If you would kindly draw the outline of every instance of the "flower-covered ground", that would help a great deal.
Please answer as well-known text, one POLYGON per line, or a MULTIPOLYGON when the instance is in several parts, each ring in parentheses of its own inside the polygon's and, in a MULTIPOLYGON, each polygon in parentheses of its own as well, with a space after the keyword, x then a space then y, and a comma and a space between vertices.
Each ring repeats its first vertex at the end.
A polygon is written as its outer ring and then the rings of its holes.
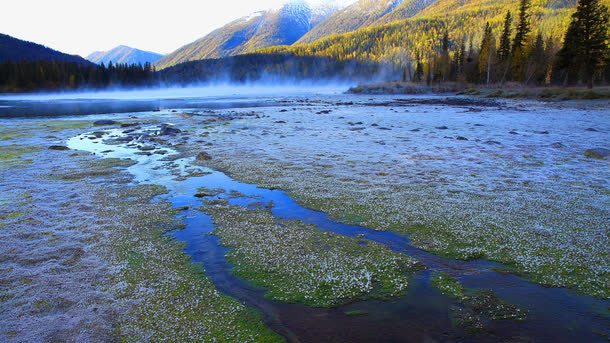
POLYGON ((206 151, 213 157, 206 163, 243 181, 286 190, 304 206, 325 212, 344 222, 359 224, 379 230, 391 230, 410 236, 414 245, 447 257, 463 259, 484 258, 505 263, 514 271, 545 285, 569 287, 600 298, 610 297, 610 261, 607 248, 610 244, 610 185, 608 177, 609 160, 588 158, 585 154, 586 149, 607 147, 610 136, 610 123, 606 104, 561 104, 530 102, 475 102, 437 97, 406 99, 350 97, 348 103, 312 99, 290 109, 256 108, 256 115, 245 115, 212 127, 198 128, 194 125, 191 133, 205 135, 206 145, 192 148, 206 151))
POLYGON ((361 299, 397 297, 406 291, 410 275, 422 267, 417 261, 407 256, 393 252, 382 245, 321 231, 314 226, 297 221, 278 220, 269 211, 261 209, 254 210, 217 201, 212 201, 202 209, 211 215, 216 226, 215 234, 220 237, 222 244, 231 248, 227 259, 234 264, 234 272, 241 277, 269 290, 268 296, 274 299, 289 302, 299 302, 312 306, 333 306, 361 299))
POLYGON ((15 136, 13 122, 5 120, 0 127, 0 252, 0 342, 43 341, 227 341, 281 341, 280 337, 265 326, 258 313, 217 291, 200 266, 193 265, 178 243, 162 234, 168 230, 180 227, 175 210, 165 202, 151 202, 153 196, 165 193, 164 187, 152 185, 133 186, 128 184, 133 178, 120 170, 135 163, 128 160, 104 159, 77 151, 47 149, 91 127, 91 121, 34 120, 19 124, 20 134, 15 136))

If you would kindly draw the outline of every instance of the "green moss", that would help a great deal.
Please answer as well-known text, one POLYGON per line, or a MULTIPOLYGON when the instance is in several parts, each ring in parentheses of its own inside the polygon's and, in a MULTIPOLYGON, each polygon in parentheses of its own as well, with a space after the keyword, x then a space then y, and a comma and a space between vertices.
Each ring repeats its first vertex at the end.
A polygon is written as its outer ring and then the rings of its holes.
POLYGON ((199 187, 195 196, 195 197, 202 198, 209 197, 213 197, 218 195, 224 192, 224 190, 222 189, 212 189, 205 187, 199 187))
POLYGON ((81 168, 76 168, 66 169, 58 173, 50 175, 51 178, 67 181, 77 181, 88 178, 107 177, 116 173, 116 168, 134 166, 135 161, 128 159, 109 158, 105 159, 91 160, 87 159, 81 164, 81 168))
POLYGON ((358 244, 360 240, 320 231, 314 226, 305 224, 299 221, 290 221, 278 220, 267 210, 251 210, 237 206, 225 204, 206 205, 203 210, 212 215, 217 228, 215 232, 221 239, 222 244, 231 248, 227 258, 235 266, 233 272, 239 276, 269 290, 267 297, 286 302, 297 302, 316 307, 329 307, 364 299, 386 299, 404 294, 411 274, 421 269, 421 265, 411 258, 394 252, 379 244, 371 242, 365 246, 358 244))
POLYGON ((34 307, 38 310, 42 312, 44 312, 45 309, 49 307, 49 303, 46 299, 42 299, 40 300, 35 300, 33 304, 34 307))
POLYGON ((17 166, 31 163, 32 161, 28 159, 24 159, 24 155, 32 154, 43 149, 39 146, 17 145, 6 145, 4 146, 0 146, 0 167, 6 167, 17 166))
POLYGON ((102 159, 97 159, 93 161, 90 162, 91 167, 98 168, 107 168, 124 167, 128 167, 132 166, 137 163, 135 161, 130 159, 109 158, 106 158, 102 159))
POLYGON ((144 254, 141 253, 137 251, 128 251, 126 256, 125 259, 127 260, 128 268, 133 269, 137 269, 141 268, 143 263, 145 262, 144 259, 144 254))
POLYGON ((2 130, 4 131, 0 131, 0 141, 6 141, 15 140, 33 137, 33 135, 29 133, 25 133, 20 130, 21 131, 13 130, 2 130))
POLYGON ((467 297, 466 304, 476 312, 474 313, 480 313, 494 320, 505 320, 509 319, 513 320, 522 321, 526 319, 526 312, 520 309, 516 306, 508 303, 498 298, 494 292, 490 290, 475 290, 467 297))
POLYGON ((79 120, 47 120, 45 121, 36 122, 37 125, 45 129, 53 132, 57 132, 65 130, 71 130, 86 129, 92 127, 93 125, 91 121, 79 120))
POLYGON ((452 298, 460 300, 464 300, 466 297, 463 286, 455 279, 451 278, 448 274, 439 272, 433 274, 431 279, 432 285, 436 287, 443 294, 452 298))
POLYGON ((502 89, 482 87, 479 93, 467 93, 470 95, 480 95, 480 93, 485 94, 486 97, 495 98, 526 98, 544 100, 560 100, 564 101, 569 100, 591 100, 610 99, 610 87, 599 87, 591 90, 581 87, 541 87, 519 88, 515 89, 511 88, 502 89))
POLYGON ((452 326, 461 328, 467 332, 472 334, 483 331, 485 329, 485 325, 481 316, 470 309, 462 307, 456 306, 451 306, 449 310, 449 314, 452 326))
POLYGON ((19 211, 11 211, 13 212, 4 213, 0 213, 0 220, 5 220, 16 219, 24 215, 26 213, 19 211))
POLYGON ((472 330, 478 330, 482 328, 482 324, 486 319, 499 320, 513 320, 522 321, 526 319, 526 312, 520 309, 516 306, 508 303, 498 298, 494 292, 490 290, 472 289, 467 289, 457 280, 443 272, 436 272, 432 274, 431 284, 443 294, 459 302, 462 306, 452 309, 453 316, 460 325, 472 330))

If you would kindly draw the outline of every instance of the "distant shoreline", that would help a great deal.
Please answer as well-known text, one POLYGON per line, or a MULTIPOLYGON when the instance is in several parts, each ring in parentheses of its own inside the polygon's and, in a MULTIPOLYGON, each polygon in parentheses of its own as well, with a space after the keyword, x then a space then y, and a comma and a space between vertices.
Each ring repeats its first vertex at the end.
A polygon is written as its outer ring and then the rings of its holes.
POLYGON ((509 84, 504 86, 500 85, 485 86, 454 83, 444 83, 429 85, 407 82, 377 82, 375 83, 363 84, 350 88, 347 92, 351 94, 386 95, 444 94, 476 96, 486 98, 496 98, 533 99, 547 101, 592 100, 603 100, 610 99, 610 86, 603 86, 590 89, 583 87, 526 87, 518 85, 509 84))

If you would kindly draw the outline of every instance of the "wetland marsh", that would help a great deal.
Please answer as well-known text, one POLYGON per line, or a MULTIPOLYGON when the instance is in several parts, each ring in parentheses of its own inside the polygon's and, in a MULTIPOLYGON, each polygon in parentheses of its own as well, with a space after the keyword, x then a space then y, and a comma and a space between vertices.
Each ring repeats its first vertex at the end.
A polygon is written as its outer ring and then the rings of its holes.
POLYGON ((116 340, 137 341, 155 338, 213 341, 446 341, 606 341, 610 334, 610 269, 608 252, 610 217, 609 159, 585 153, 590 149, 606 149, 610 136, 610 104, 603 102, 550 103, 434 96, 361 96, 327 92, 320 94, 202 96, 144 99, 54 99, 0 100, 0 191, 1 279, 0 297, 2 340, 116 340))

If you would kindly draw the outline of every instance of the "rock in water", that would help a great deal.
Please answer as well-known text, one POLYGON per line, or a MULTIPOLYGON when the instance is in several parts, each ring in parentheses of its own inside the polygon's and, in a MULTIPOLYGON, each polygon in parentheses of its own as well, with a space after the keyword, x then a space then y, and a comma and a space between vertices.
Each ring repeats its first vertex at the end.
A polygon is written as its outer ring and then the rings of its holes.
POLYGON ((559 149, 567 147, 565 145, 560 142, 556 142, 552 144, 551 143, 551 147, 559 149))
POLYGON ((610 157, 610 149, 600 148, 592 148, 594 149, 589 149, 585 151, 584 155, 588 158, 597 159, 606 159, 610 157))
POLYGON ((197 155, 196 160, 199 161, 204 161, 211 160, 212 158, 208 153, 204 152, 201 152, 197 155))
POLYGON ((160 130, 159 133, 159 135, 163 136, 167 135, 172 136, 174 136, 182 132, 181 131, 181 130, 177 128, 170 126, 166 125, 162 125, 160 130))
POLYGON ((66 146, 54 145, 48 147, 49 150, 64 151, 70 150, 71 149, 66 146))
POLYGON ((98 120, 94 122, 93 125, 98 126, 104 126, 113 125, 117 124, 117 122, 112 120, 98 120))

